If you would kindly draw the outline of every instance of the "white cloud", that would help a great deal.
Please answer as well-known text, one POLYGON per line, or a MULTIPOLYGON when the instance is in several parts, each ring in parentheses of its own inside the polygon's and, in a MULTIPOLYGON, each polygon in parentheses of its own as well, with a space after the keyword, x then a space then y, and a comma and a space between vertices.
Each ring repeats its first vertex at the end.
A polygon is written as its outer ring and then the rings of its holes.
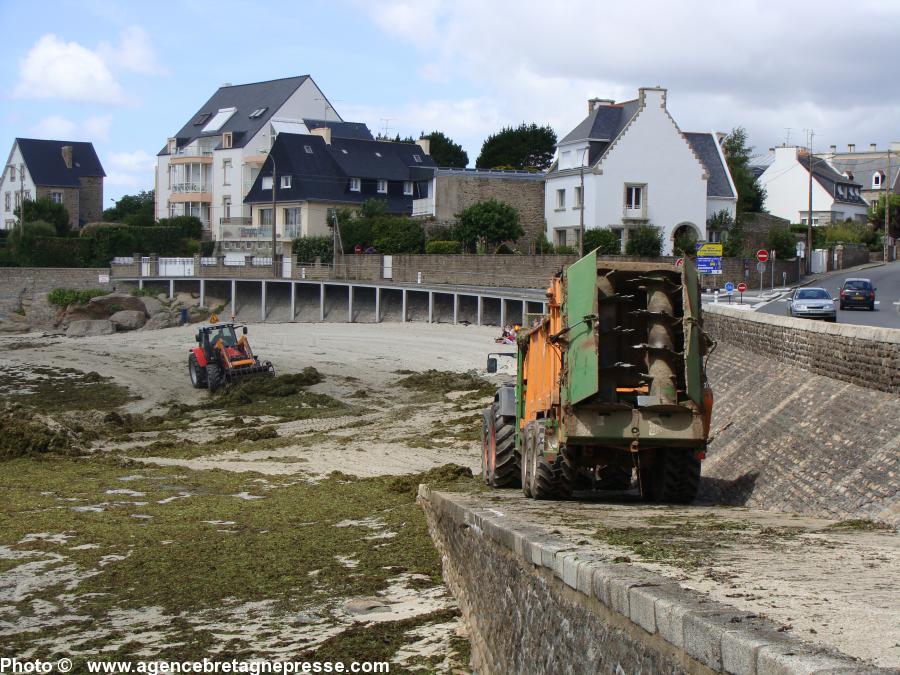
POLYGON ((101 141, 105 142, 109 140, 109 133, 113 118, 112 115, 103 115, 101 116, 95 116, 85 119, 82 125, 84 133, 88 140, 95 141, 101 141))
POLYGON ((122 152, 112 153, 105 158, 104 163, 107 172, 106 183, 111 186, 126 189, 152 189, 154 182, 154 171, 156 164, 156 158, 141 149, 130 152, 122 152))
POLYGON ((150 75, 164 74, 165 70, 160 63, 146 31, 138 26, 129 26, 121 31, 118 42, 114 45, 104 42, 98 46, 97 52, 111 68, 125 70, 141 74, 150 75))
POLYGON ((22 98, 55 98, 67 100, 118 105, 126 102, 126 95, 101 57, 94 52, 74 42, 66 43, 53 34, 47 34, 40 38, 20 63, 20 78, 14 90, 14 96, 22 98))
POLYGON ((74 121, 61 115, 52 115, 42 119, 30 128, 30 133, 36 137, 61 140, 89 141, 95 143, 109 141, 109 132, 113 119, 111 115, 89 117, 79 122, 74 121))
POLYGON ((139 171, 152 171, 156 165, 156 158, 141 150, 130 152, 126 152, 112 153, 109 157, 109 161, 111 168, 115 170, 132 172, 139 171))

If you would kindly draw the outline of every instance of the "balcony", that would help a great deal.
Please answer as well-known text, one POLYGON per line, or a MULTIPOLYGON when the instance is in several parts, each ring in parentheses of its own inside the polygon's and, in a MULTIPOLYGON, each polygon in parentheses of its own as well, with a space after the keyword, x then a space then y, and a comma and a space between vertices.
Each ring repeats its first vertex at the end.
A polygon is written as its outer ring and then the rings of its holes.
POLYGON ((248 226, 252 224, 252 219, 249 217, 221 217, 220 220, 220 225, 229 225, 248 226))
POLYGON ((170 200, 173 202, 185 202, 189 201, 206 202, 211 202, 212 197, 211 192, 211 186, 207 183, 192 181, 188 182, 173 183, 171 186, 171 195, 170 200))
MULTIPOLYGON (((249 218, 221 218, 219 228, 219 239, 230 241, 271 241, 272 233, 272 225, 252 225, 249 218)), ((301 234, 299 225, 287 225, 282 233, 281 229, 275 233, 278 241, 283 239, 290 240, 299 238, 301 234)))
POLYGON ((435 205, 433 197, 426 197, 428 198, 414 199, 412 203, 412 217, 432 216, 435 215, 435 205))
POLYGON ((170 163, 177 164, 193 163, 212 164, 213 152, 211 148, 199 147, 191 148, 180 148, 175 153, 170 156, 170 163))

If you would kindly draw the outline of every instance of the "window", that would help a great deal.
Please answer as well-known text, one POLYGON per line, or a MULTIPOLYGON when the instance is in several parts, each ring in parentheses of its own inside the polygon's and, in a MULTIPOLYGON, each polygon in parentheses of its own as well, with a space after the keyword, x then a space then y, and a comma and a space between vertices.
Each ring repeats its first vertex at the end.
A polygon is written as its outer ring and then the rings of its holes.
POLYGON ((381 153, 376 151, 374 154, 375 154, 375 156, 380 158, 382 157, 381 153))
POLYGON ((264 190, 272 190, 273 186, 273 181, 272 176, 263 176, 261 183, 261 188, 264 190))
POLYGON ((281 189, 287 189, 291 187, 291 175, 284 175, 280 177, 280 185, 281 189))
POLYGON ((6 192, 5 195, 5 211, 10 211, 11 207, 11 196, 10 192, 6 192))
POLYGON ((567 246, 567 229, 556 229, 555 232, 556 238, 556 242, 555 242, 557 246, 567 246))
POLYGON ((388 181, 383 179, 377 179, 377 192, 382 194, 386 194, 388 190, 388 181))
POLYGON ((557 189, 556 192, 556 209, 564 209, 566 201, 566 193, 565 189, 557 189))
MULTIPOLYGON (((812 223, 814 226, 819 225, 819 217, 814 215, 812 219, 812 223)), ((808 217, 802 217, 801 220, 801 224, 806 225, 808 224, 808 217)))
POLYGON ((287 226, 299 226, 301 219, 301 209, 298 207, 293 207, 283 209, 284 223, 287 226))
POLYGON ((199 126, 204 124, 208 121, 211 116, 211 113, 200 113, 193 123, 193 126, 199 126))
POLYGON ((21 194, 17 191, 15 194, 15 208, 17 209, 20 207, 21 203, 21 194))
POLYGON ((203 127, 202 132, 217 132, 231 117, 236 111, 235 107, 220 109, 212 119, 203 127))
POLYGON ((31 197, 30 190, 25 190, 24 193, 24 200, 27 201, 31 200, 31 197))
POLYGON ((62 193, 60 192, 51 192, 50 198, 51 197, 51 202, 58 204, 62 203, 62 193))
POLYGON ((11 182, 15 182, 16 180, 16 169, 14 166, 10 166, 9 169, 9 177, 11 182))
POLYGON ((333 226, 337 218, 337 208, 328 208, 326 212, 326 225, 333 226))
POLYGON ((404 188, 403 192, 405 196, 411 196, 414 194, 413 183, 412 181, 404 181, 404 188))
POLYGON ((260 107, 251 112, 249 116, 250 119, 256 119, 262 116, 266 111, 268 107, 260 107))
POLYGON ((574 199, 575 203, 573 208, 579 209, 583 207, 583 200, 582 187, 577 185, 574 189, 574 199))
POLYGON ((224 159, 222 164, 223 174, 223 185, 230 185, 230 173, 232 166, 232 160, 228 159, 224 159))
POLYGON ((625 208, 628 210, 640 210, 642 207, 643 188, 638 186, 626 186, 626 193, 625 208))
POLYGON ((568 169, 572 167, 571 160, 571 151, 565 151, 561 153, 559 169, 568 169))
POLYGON ((231 197, 226 195, 223 199, 223 204, 222 208, 223 212, 223 219, 230 219, 231 215, 230 208, 231 210, 231 197))
POLYGON ((260 220, 260 226, 272 226, 272 215, 273 213, 272 208, 264 208, 259 210, 260 220))
POLYGON ((307 145, 304 145, 304 149, 307 154, 313 154, 313 150, 311 146, 307 145))
POLYGON ((226 132, 222 134, 222 140, 221 144, 223 149, 228 149, 232 148, 233 137, 231 132, 226 132))
POLYGON ((361 180, 358 178, 350 178, 350 191, 359 192, 361 191, 361 180))
POLYGON ((414 154, 413 156, 413 160, 417 163, 421 163, 422 161, 422 159, 420 155, 418 154, 414 154))
POLYGON ((882 176, 881 172, 874 172, 872 180, 872 185, 873 189, 880 189, 882 185, 882 176))

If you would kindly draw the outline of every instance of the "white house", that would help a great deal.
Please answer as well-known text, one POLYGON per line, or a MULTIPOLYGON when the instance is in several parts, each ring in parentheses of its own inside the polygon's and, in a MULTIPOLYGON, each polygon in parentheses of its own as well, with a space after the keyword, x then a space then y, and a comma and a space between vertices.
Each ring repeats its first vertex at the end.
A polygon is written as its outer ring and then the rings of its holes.
POLYGON ((610 228, 620 236, 624 246, 630 229, 641 224, 651 224, 663 230, 663 254, 671 254, 675 235, 690 231, 700 240, 706 240, 706 218, 724 209, 734 217, 737 194, 721 149, 719 136, 712 133, 683 133, 666 109, 666 90, 661 88, 641 88, 637 99, 619 103, 602 99, 588 100, 589 115, 558 143, 557 161, 551 167, 545 180, 545 212, 548 239, 554 244, 577 245, 580 213, 583 204, 585 228, 610 228), (583 175, 584 195, 581 187, 583 175))
POLYGON ((283 132, 307 134, 316 129, 340 129, 341 136, 371 139, 371 134, 365 125, 344 122, 310 76, 299 76, 263 82, 220 87, 166 144, 159 154, 156 175, 156 218, 180 215, 198 216, 211 237, 222 242, 222 248, 271 249, 270 235, 251 228, 250 208, 244 202, 278 133, 283 132))
MULTIPOLYGON (((766 191, 765 209, 771 214, 788 220, 793 223, 807 224, 809 207, 809 186, 810 156, 806 150, 792 146, 775 148, 775 161, 759 176, 759 182, 766 191)), ((849 219, 866 222, 869 205, 861 195, 862 186, 854 180, 840 173, 824 159, 814 156, 812 160, 812 175, 813 205, 812 224, 817 225, 849 219)))

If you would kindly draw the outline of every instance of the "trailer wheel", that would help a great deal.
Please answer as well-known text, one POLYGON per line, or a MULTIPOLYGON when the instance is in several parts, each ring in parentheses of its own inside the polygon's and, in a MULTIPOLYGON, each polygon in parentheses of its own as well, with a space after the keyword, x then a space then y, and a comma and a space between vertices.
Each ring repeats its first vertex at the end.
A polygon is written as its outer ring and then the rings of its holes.
POLYGON ((224 376, 221 367, 216 363, 209 363, 206 367, 206 373, 207 385, 210 392, 216 391, 218 389, 224 384, 224 376))
POLYGON ((697 457, 694 449, 673 448, 658 451, 654 464, 641 471, 641 491, 643 500, 666 503, 689 504, 695 500, 699 486, 701 471, 700 461, 697 457))
POLYGON ((494 487, 517 487, 520 479, 520 460, 515 445, 515 417, 499 415, 496 402, 491 408, 493 419, 493 435, 490 456, 490 485, 494 487))
POLYGON ((558 495, 560 499, 570 499, 574 491, 580 487, 581 477, 579 473, 578 468, 574 461, 572 451, 564 446, 560 446, 560 453, 557 457, 554 468, 556 480, 555 482, 558 495))
POLYGON ((545 425, 532 423, 531 445, 530 488, 531 496, 536 499, 551 499, 557 496, 559 484, 551 465, 544 457, 542 451, 545 440, 545 425))
POLYGON ((194 388, 204 388, 207 384, 206 371, 200 368, 196 358, 194 354, 189 354, 188 367, 191 383, 194 388))

